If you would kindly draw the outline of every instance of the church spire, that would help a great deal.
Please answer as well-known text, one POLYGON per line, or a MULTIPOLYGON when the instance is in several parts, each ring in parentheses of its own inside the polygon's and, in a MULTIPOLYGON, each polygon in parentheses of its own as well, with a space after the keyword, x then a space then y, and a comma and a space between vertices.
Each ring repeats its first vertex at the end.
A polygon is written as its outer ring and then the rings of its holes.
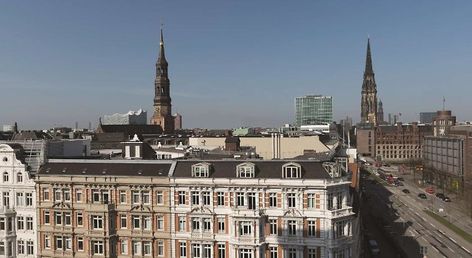
POLYGON ((167 64, 166 57, 165 59, 164 43, 163 30, 161 26, 160 33, 160 50, 158 59, 158 63, 161 64, 167 64))
POLYGON ((367 50, 366 59, 365 75, 372 75, 374 74, 372 65, 372 61, 370 45, 370 38, 368 38, 367 50))

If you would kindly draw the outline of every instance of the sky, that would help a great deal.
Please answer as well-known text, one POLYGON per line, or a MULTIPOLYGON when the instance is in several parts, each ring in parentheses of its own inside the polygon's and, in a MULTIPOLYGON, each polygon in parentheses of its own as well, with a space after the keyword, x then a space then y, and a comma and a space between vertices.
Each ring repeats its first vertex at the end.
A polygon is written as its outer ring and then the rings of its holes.
POLYGON ((144 108, 151 118, 154 93, 155 64, 158 53, 160 24, 164 23, 164 35, 169 71, 173 112, 182 114, 184 128, 229 128, 243 126, 277 127, 295 120, 294 99, 298 96, 319 94, 332 96, 335 121, 350 115, 357 122, 360 118, 360 98, 367 40, 370 36, 378 94, 384 105, 385 117, 390 113, 401 113, 403 122, 419 120, 419 112, 441 110, 444 95, 446 108, 452 110, 459 120, 472 120, 471 106, 472 86, 472 1, 369 1, 365 0, 347 1, 276 1, 175 0, 171 1, 79 0, 10 1, 0 0, 0 125, 18 122, 20 129, 49 128, 56 126, 88 127, 89 120, 96 127, 100 116, 144 108))

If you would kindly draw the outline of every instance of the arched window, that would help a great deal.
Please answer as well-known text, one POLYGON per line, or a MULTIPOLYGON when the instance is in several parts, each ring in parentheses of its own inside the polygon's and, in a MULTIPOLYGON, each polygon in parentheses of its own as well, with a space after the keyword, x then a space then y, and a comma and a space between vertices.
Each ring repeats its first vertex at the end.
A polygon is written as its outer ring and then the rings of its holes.
POLYGON ((244 162, 246 163, 239 164, 237 167, 237 175, 235 175, 239 178, 254 178, 255 176, 255 166, 254 164, 249 162, 244 162))
POLYGON ((210 164, 205 162, 201 163, 200 163, 192 165, 192 177, 209 177, 210 168, 210 164))
POLYGON ((3 157, 3 162, 7 162, 8 160, 8 158, 7 157, 3 157))
POLYGON ((9 180, 9 176, 8 172, 4 172, 3 175, 3 182, 8 182, 9 180))
POLYGON ((302 176, 301 171, 301 167, 299 164, 291 162, 284 165, 283 164, 282 178, 301 178, 302 176))
POLYGON ((23 176, 21 172, 18 172, 17 177, 17 182, 20 182, 18 183, 23 182, 23 176))

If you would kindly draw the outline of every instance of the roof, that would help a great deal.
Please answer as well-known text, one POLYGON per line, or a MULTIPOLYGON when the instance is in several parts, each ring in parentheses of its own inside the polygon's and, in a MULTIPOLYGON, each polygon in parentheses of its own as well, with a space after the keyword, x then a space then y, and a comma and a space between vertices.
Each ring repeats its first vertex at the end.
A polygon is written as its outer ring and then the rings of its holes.
MULTIPOLYGON (((249 160, 244 160, 240 161, 234 160, 221 160, 213 161, 205 160, 204 162, 211 164, 210 175, 211 178, 236 178, 236 169, 237 165, 248 162, 255 164, 255 178, 269 178, 278 179, 282 178, 282 169, 283 165, 291 163, 298 163, 301 167, 303 179, 330 179, 331 177, 323 167, 322 162, 312 161, 297 161, 279 160, 271 161, 249 160)), ((203 162, 202 160, 186 160, 184 161, 177 161, 177 163, 173 175, 175 177, 191 177, 191 166, 203 162)))
POLYGON ((143 176, 147 177, 154 176, 158 176, 167 177, 172 166, 172 162, 166 161, 127 161, 105 160, 107 161, 99 160, 51 160, 42 166, 38 171, 38 175, 67 175, 98 176, 104 175, 113 176, 143 176))
POLYGON ((160 125, 105 125, 101 124, 97 129, 98 134, 99 133, 124 133, 125 135, 129 135, 133 136, 135 134, 160 134, 162 133, 162 129, 160 125))

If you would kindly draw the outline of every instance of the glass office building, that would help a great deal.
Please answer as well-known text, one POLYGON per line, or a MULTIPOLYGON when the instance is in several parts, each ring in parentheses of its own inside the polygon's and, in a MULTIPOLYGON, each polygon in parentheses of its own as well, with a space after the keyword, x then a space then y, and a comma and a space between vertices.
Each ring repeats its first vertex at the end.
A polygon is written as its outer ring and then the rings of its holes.
POLYGON ((297 97, 295 106, 296 106, 296 126, 307 125, 313 125, 329 123, 333 122, 332 100, 332 96, 312 95, 301 97, 297 97))

